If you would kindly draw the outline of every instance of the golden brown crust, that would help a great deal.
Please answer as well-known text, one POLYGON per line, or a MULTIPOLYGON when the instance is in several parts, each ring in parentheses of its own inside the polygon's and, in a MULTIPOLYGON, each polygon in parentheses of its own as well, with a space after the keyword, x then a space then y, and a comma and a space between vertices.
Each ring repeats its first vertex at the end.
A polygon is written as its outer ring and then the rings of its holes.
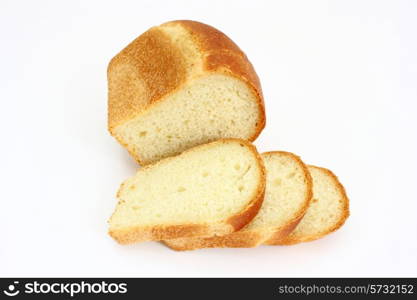
POLYGON ((138 37, 112 59, 108 67, 108 89, 109 96, 108 119, 110 132, 116 126, 123 122, 132 118, 139 112, 151 103, 174 91, 180 85, 184 83, 186 79, 186 71, 183 57, 179 49, 173 47, 170 37, 156 27, 154 27, 138 37))
POLYGON ((220 50, 227 50, 238 53, 244 55, 241 49, 229 38, 225 34, 213 27, 203 23, 195 21, 189 20, 178 20, 169 22, 165 24, 180 24, 193 34, 196 38, 200 47, 203 52, 210 52, 220 50))
POLYGON ((211 26, 198 22, 186 20, 167 22, 160 26, 152 28, 137 38, 112 59, 108 68, 108 97, 108 127, 110 132, 129 152, 141 164, 146 164, 134 150, 113 131, 116 127, 132 119, 156 102, 162 100, 184 86, 189 80, 212 73, 220 73, 235 77, 243 81, 251 88, 258 102, 260 118, 252 135, 248 140, 252 141, 256 139, 265 126, 265 111, 262 91, 258 76, 246 56, 233 41, 224 34, 211 26), (194 67, 187 69, 190 64, 187 55, 163 28, 178 24, 189 33, 189 37, 198 49, 198 62, 191 62, 191 65, 202 66, 201 68, 194 67))
MULTIPOLYGON (((251 221, 257 214, 262 204, 264 197, 265 182, 266 178, 264 165, 262 160, 254 145, 247 141, 240 139, 229 138, 227 139, 221 139, 211 143, 200 145, 185 151, 179 155, 185 155, 189 152, 194 151, 199 148, 212 146, 219 143, 238 142, 243 147, 247 147, 255 157, 259 167, 260 173, 260 177, 259 184, 254 194, 253 198, 243 210, 223 221, 215 224, 183 224, 143 227, 133 227, 125 229, 110 228, 109 235, 115 239, 119 244, 128 244, 138 242, 154 240, 175 239, 187 237, 223 235, 228 234, 240 229, 251 221)), ((143 167, 148 168, 176 158, 173 156, 143 167)), ((120 185, 122 189, 124 184, 120 185)), ((119 189, 118 196, 120 191, 119 189)))
POLYGON ((186 224, 182 225, 157 226, 149 227, 138 227, 121 230, 110 229, 108 234, 120 244, 128 244, 146 241, 156 241, 166 239, 172 239, 185 237, 206 236, 215 234, 219 234, 219 232, 230 233, 234 228, 227 224, 222 224, 215 226, 192 224, 186 224))
POLYGON ((222 236, 215 236, 203 238, 186 238, 174 239, 170 240, 168 239, 163 241, 163 243, 173 250, 180 251, 186 251, 199 249, 206 248, 250 248, 258 246, 260 242, 258 242, 264 238, 264 233, 260 232, 252 231, 238 231, 231 234, 227 234, 222 236))
POLYGON ((318 234, 306 236, 300 236, 288 235, 285 239, 278 241, 274 244, 271 243, 270 245, 290 245, 297 244, 303 242, 313 241, 321 238, 339 229, 343 225, 350 214, 349 209, 349 200, 346 193, 344 186, 340 182, 337 176, 330 170, 325 168, 309 165, 308 168, 315 168, 327 174, 334 181, 335 185, 338 189, 342 196, 343 206, 343 212, 340 218, 336 224, 327 230, 318 234))
POLYGON ((306 182, 307 187, 305 195, 305 199, 303 205, 294 215, 292 219, 288 221, 288 223, 278 228, 270 229, 254 229, 237 231, 226 235, 209 237, 185 238, 170 240, 165 240, 164 243, 169 247, 177 251, 194 250, 204 248, 246 248, 255 247, 262 243, 267 239, 268 243, 280 241, 293 231, 304 215, 310 203, 312 196, 312 179, 307 167, 299 157, 292 153, 283 151, 274 151, 272 152, 267 152, 262 154, 262 156, 269 155, 284 155, 289 156, 299 164, 302 168, 306 182))
POLYGON ((278 229, 276 229, 274 233, 269 236, 268 240, 264 241, 263 244, 266 245, 275 245, 285 238, 295 229, 302 219, 304 215, 305 214, 302 214, 295 218, 287 224, 284 226, 278 229))

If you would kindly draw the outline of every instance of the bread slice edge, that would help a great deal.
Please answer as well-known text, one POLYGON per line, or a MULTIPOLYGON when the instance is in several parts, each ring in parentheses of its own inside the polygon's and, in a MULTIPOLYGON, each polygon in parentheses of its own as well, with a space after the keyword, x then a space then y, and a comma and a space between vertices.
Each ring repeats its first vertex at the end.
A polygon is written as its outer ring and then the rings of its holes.
MULTIPOLYGON (((263 161, 255 146, 248 141, 240 139, 229 138, 227 139, 222 139, 209 143, 200 145, 189 149, 176 156, 166 158, 148 165, 142 168, 149 168, 181 155, 185 155, 189 152, 194 151, 199 148, 212 146, 218 143, 236 142, 247 147, 255 157, 260 171, 260 175, 258 185, 253 197, 245 208, 221 222, 213 224, 175 224, 171 225, 141 226, 119 229, 110 228, 108 234, 120 244, 128 244, 146 241, 155 241, 167 239, 173 239, 187 237, 222 235, 228 234, 239 230, 251 221, 256 215, 261 207, 264 198, 266 179, 266 173, 263 161)), ((119 190, 123 187, 123 183, 119 190)))

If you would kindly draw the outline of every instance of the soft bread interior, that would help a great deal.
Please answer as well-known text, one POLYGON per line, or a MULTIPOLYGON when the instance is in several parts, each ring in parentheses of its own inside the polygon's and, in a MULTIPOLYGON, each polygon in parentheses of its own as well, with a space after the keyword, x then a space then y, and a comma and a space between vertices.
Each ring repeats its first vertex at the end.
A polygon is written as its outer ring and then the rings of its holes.
POLYGON ((338 179, 328 170, 312 166, 308 166, 313 180, 313 197, 309 207, 305 215, 294 231, 289 235, 288 240, 284 240, 284 243, 298 242, 306 240, 313 240, 339 228, 344 222, 348 215, 348 200, 343 188, 338 181, 338 179))
POLYGON ((129 146, 131 152, 143 162, 147 163, 159 160, 165 157, 177 154, 191 147, 219 139, 232 137, 246 139, 253 138, 261 118, 258 103, 253 91, 242 81, 231 76, 216 74, 211 74, 192 80, 183 87, 166 98, 158 101, 130 120, 116 127, 113 132, 121 142, 129 146))
POLYGON ((202 248, 223 247, 254 247, 262 243, 278 232, 285 230, 287 235, 288 226, 292 226, 294 220, 298 220, 304 213, 311 197, 311 178, 308 172, 307 168, 299 158, 292 154, 287 152, 269 152, 261 155, 266 169, 266 187, 264 201, 257 215, 250 223, 240 230, 227 235, 210 237, 185 238, 173 239, 164 241, 166 245, 176 250, 190 250, 202 248))
POLYGON ((252 200, 258 195, 262 180, 263 172, 258 160, 256 152, 241 141, 233 140, 223 140, 192 149, 178 156, 160 161, 154 165, 150 165, 139 170, 136 175, 124 182, 118 193, 119 202, 113 215, 110 220, 110 230, 124 229, 128 228, 183 224, 211 224, 225 220, 245 209, 252 200))
POLYGON ((308 172, 302 162, 292 154, 284 152, 263 153, 262 156, 266 170, 266 185, 264 201, 260 210, 255 218, 243 229, 250 230, 255 230, 260 229, 273 231, 287 224, 294 219, 299 216, 302 211, 306 208, 310 195, 311 184, 308 172))

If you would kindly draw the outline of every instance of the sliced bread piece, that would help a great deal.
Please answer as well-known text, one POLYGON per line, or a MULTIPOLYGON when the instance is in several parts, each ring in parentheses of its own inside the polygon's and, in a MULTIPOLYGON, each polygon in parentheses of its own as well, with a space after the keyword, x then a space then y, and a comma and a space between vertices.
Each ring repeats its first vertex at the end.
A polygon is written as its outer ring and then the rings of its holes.
POLYGON ((174 250, 190 250, 202 248, 225 247, 255 247, 262 243, 267 239, 272 238, 276 239, 284 237, 292 231, 305 213, 312 195, 312 183, 310 175, 307 168, 299 157, 291 153, 285 152, 270 152, 262 154, 266 170, 267 180, 264 201, 260 210, 256 217, 247 225, 241 230, 227 235, 201 238, 185 238, 166 240, 163 242, 174 250))
POLYGON ((265 186, 265 171, 262 160, 255 147, 247 141, 235 139, 224 139, 190 149, 177 156, 168 158, 142 168, 134 176, 123 183, 117 195, 119 201, 115 210, 109 221, 110 225, 109 234, 117 241, 122 244, 126 244, 150 240, 159 240, 175 238, 227 234, 240 229, 254 218, 262 204, 265 186))
POLYGON ((264 103, 259 79, 246 56, 233 41, 215 28, 198 22, 185 20, 170 22, 151 28, 137 38, 112 59, 108 67, 108 127, 110 132, 133 156, 140 164, 144 165, 180 153, 186 149, 222 138, 240 138, 252 141, 259 135, 265 125, 264 103))
POLYGON ((308 166, 309 170, 313 180, 313 197, 309 207, 304 217, 292 233, 283 239, 270 239, 264 244, 273 245, 288 245, 315 240, 320 238, 338 229, 342 226, 349 215, 349 201, 344 188, 336 176, 330 170, 323 168, 312 166, 308 166))

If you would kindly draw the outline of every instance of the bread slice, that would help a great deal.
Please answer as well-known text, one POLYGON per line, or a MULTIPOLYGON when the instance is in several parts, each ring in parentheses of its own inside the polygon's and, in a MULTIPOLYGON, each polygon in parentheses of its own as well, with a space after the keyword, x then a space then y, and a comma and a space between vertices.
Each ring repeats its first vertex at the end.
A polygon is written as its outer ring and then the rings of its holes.
POLYGON ((223 139, 187 150, 178 156, 168 158, 142 168, 134 176, 123 183, 117 195, 119 201, 115 210, 109 221, 110 225, 109 234, 117 241, 122 244, 126 244, 150 240, 159 240, 175 238, 227 234, 240 229, 254 218, 262 204, 265 186, 265 171, 262 160, 255 147, 247 141, 235 139, 223 139))
POLYGON ((177 250, 190 250, 202 248, 223 247, 255 247, 262 243, 267 239, 276 239, 284 237, 292 231, 299 222, 307 209, 310 200, 312 195, 312 183, 310 175, 306 167, 300 158, 291 153, 285 152, 270 152, 262 154, 266 170, 267 178, 266 182, 265 199, 259 212, 253 220, 241 230, 227 235, 202 238, 186 238, 167 240, 163 242, 171 248, 177 250))
POLYGON ((112 59, 108 67, 108 127, 110 132, 121 144, 125 146, 138 162, 143 165, 180 153, 186 149, 222 138, 239 138, 254 141, 265 125, 264 103, 259 79, 247 57, 234 42, 221 32, 210 26, 194 21, 172 21, 150 29, 137 38, 112 59))
POLYGON ((278 240, 272 239, 264 243, 271 245, 288 245, 315 240, 320 238, 338 229, 342 226, 349 215, 349 201, 344 188, 335 175, 330 170, 323 168, 312 166, 308 166, 309 170, 313 180, 313 198, 309 207, 305 215, 293 232, 284 239, 278 240))

